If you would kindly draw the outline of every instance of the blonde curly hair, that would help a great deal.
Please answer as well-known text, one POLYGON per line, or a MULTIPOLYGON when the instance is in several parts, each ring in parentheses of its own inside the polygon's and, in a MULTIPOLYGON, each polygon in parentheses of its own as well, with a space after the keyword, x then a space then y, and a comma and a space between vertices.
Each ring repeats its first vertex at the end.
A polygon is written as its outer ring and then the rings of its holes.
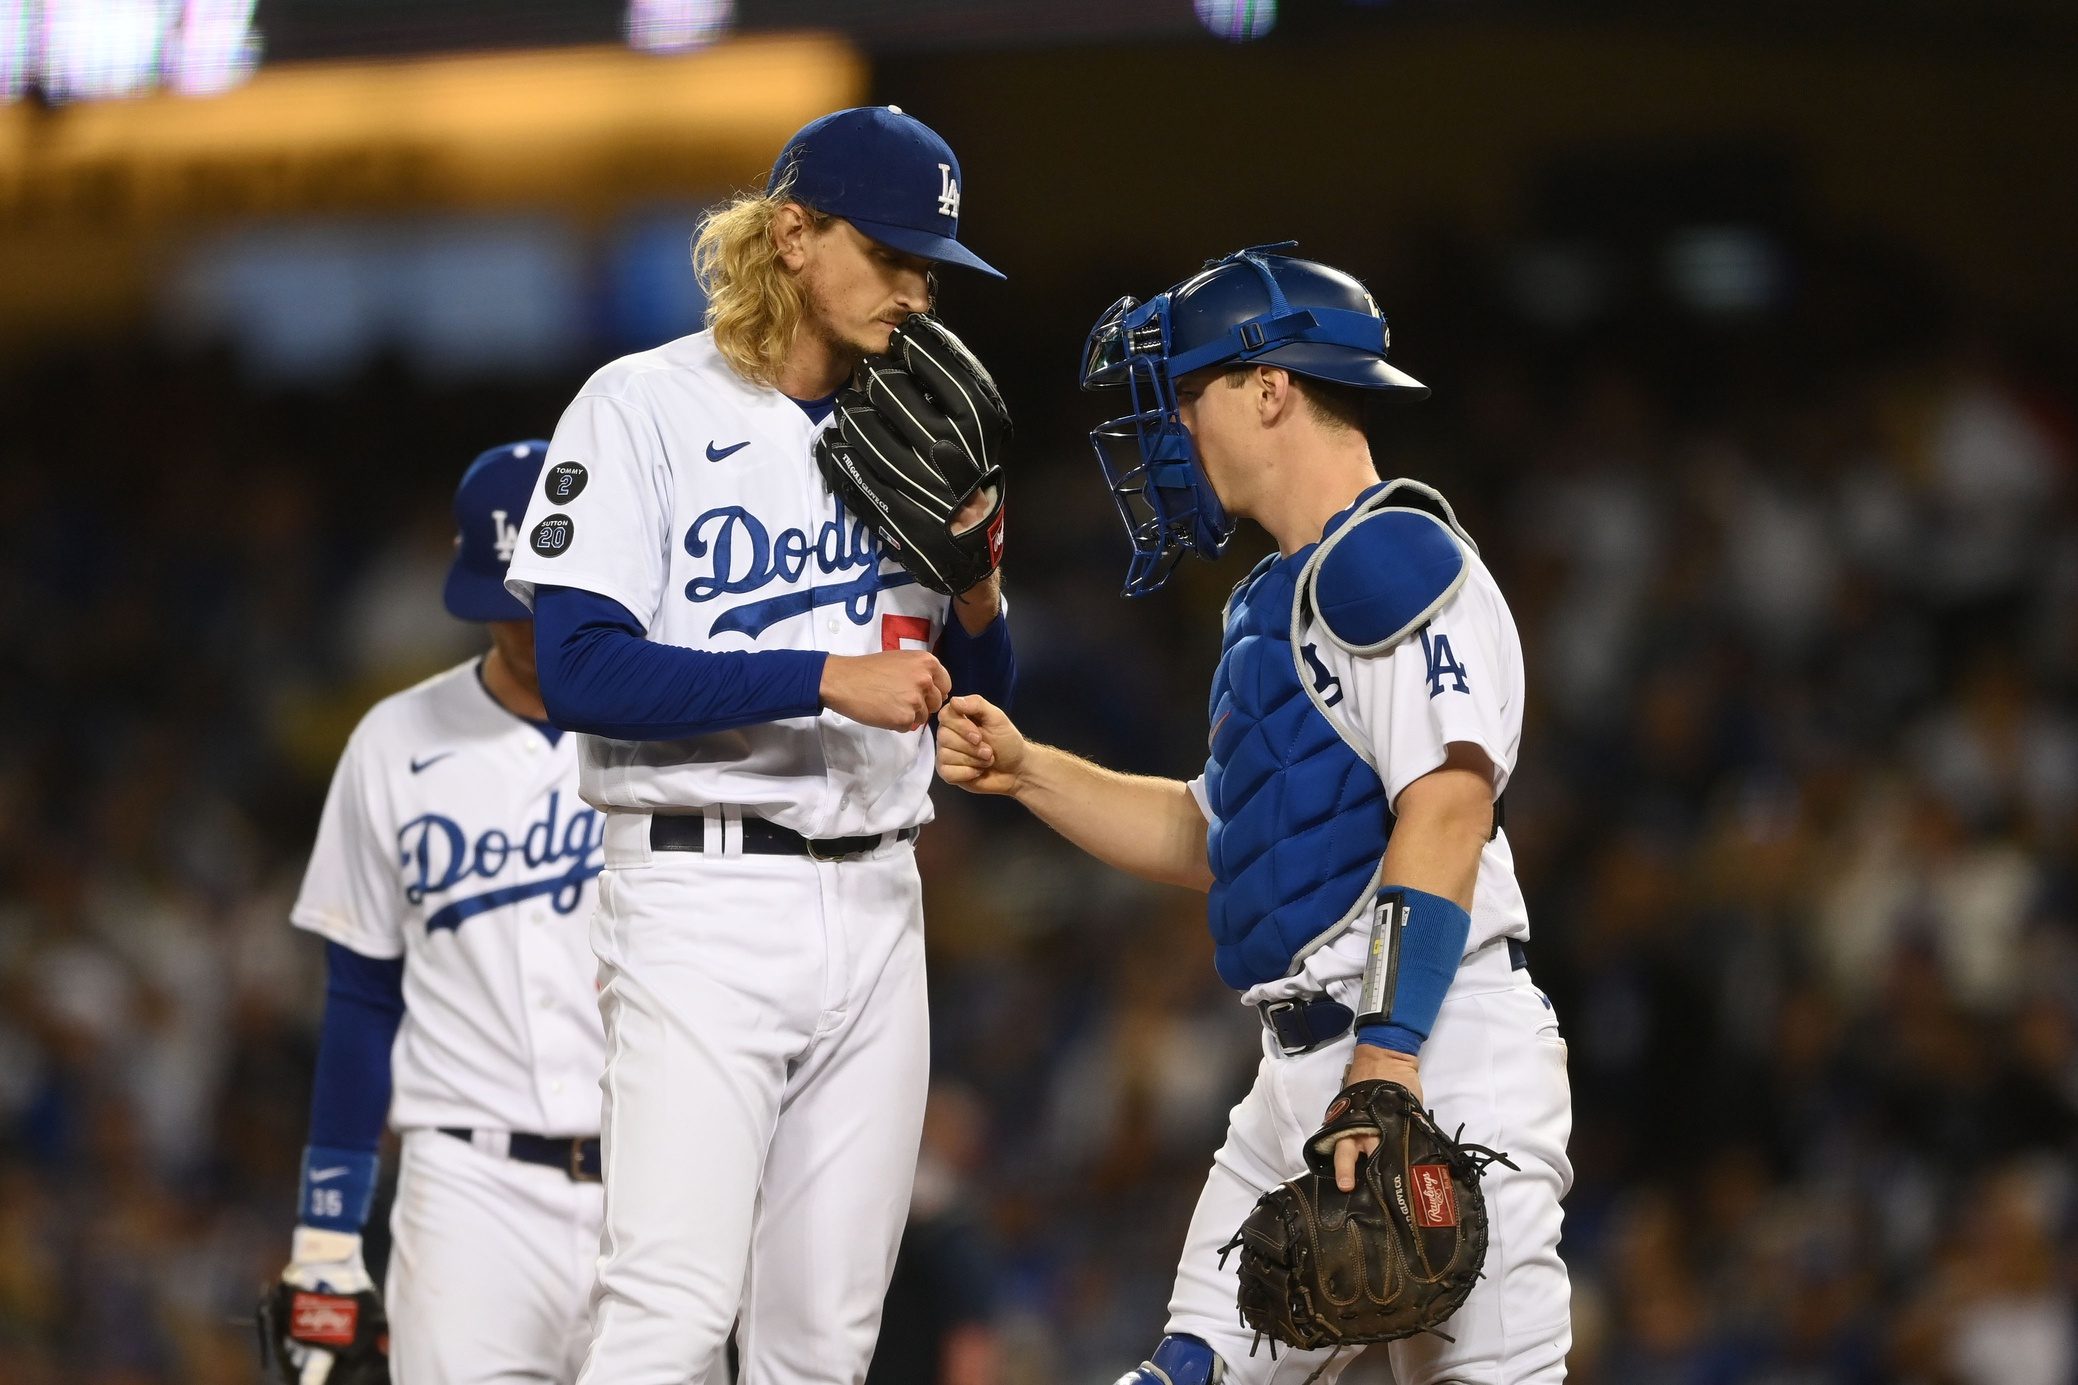
MULTIPOLYGON (((708 299, 704 318, 722 358, 746 380, 773 387, 802 323, 807 299, 797 278, 783 266, 771 231, 779 211, 791 202, 790 179, 771 191, 741 195, 703 216, 691 248, 694 273, 708 299)), ((812 228, 820 230, 835 218, 804 206, 800 208, 812 228)))

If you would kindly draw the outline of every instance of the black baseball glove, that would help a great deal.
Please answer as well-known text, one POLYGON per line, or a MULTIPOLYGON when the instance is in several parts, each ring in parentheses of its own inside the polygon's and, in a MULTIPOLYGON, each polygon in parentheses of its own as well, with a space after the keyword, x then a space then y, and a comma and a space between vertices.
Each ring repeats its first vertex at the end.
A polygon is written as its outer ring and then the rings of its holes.
POLYGON ((874 529, 890 552, 920 583, 938 592, 959 593, 982 581, 999 566, 1003 543, 1004 497, 1003 453, 1012 425, 992 377, 957 337, 934 317, 917 314, 894 331, 888 354, 868 357, 836 400, 834 425, 823 432, 816 446, 817 461, 830 490, 874 529), (954 520, 977 494, 988 503, 978 517, 956 531, 954 520))
POLYGON ((1459 1143, 1444 1133, 1408 1090, 1392 1082, 1362 1081, 1344 1090, 1329 1107, 1325 1124, 1306 1144, 1308 1171, 1263 1195, 1225 1251, 1239 1250, 1238 1304, 1243 1321, 1260 1335, 1303 1349, 1369 1345, 1434 1331, 1461 1306, 1480 1277, 1487 1246, 1487 1218, 1479 1180, 1488 1163, 1510 1161, 1493 1150, 1459 1143), (1356 1189, 1345 1194, 1337 1187, 1332 1152, 1339 1137, 1352 1133, 1377 1133, 1380 1147, 1359 1162, 1356 1189))
POLYGON ((305 1289, 280 1281, 259 1301, 258 1318, 263 1375, 284 1385, 301 1385, 314 1358, 331 1357, 328 1374, 321 1365, 314 1374, 327 1385, 390 1385, 388 1327, 379 1293, 371 1287, 352 1294, 305 1289))

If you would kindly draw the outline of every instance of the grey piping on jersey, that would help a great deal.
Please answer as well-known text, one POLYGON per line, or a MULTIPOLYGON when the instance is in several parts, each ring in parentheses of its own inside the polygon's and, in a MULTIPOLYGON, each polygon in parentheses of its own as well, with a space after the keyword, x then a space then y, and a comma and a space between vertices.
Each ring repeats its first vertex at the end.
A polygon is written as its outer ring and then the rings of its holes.
MULTIPOLYGON (((1294 586, 1290 639, 1291 655, 1299 684, 1322 717, 1376 775, 1380 769, 1371 750, 1358 741, 1331 710, 1315 686, 1302 658, 1304 624, 1312 612, 1312 594, 1320 561, 1329 548, 1361 520, 1385 508, 1405 508, 1387 504, 1396 493, 1407 489, 1421 494, 1439 506, 1449 518, 1448 530, 1476 555, 1477 547, 1457 522, 1449 503, 1434 488, 1404 477, 1390 482, 1378 494, 1359 505, 1341 531, 1315 549, 1294 586)), ((1295 953, 1285 977, 1296 976, 1313 953, 1332 942, 1367 913, 1384 880, 1382 856, 1369 880, 1347 911, 1295 953)), ((1382 651, 1430 618, 1461 587, 1469 572, 1469 562, 1444 594, 1392 641, 1364 649, 1353 649, 1335 637, 1324 621, 1322 627, 1337 646, 1359 656, 1382 651)), ((1387 814, 1396 816, 1388 802, 1387 814)), ((1433 520, 1425 511, 1415 510, 1433 520)))
POLYGON ((1370 906, 1383 884, 1383 858, 1381 857, 1364 887, 1348 910, 1325 930, 1304 945, 1296 952, 1283 980, 1298 975, 1311 955, 1336 940, 1353 925, 1368 914, 1370 906))
MULTIPOLYGON (((881 385, 881 393, 898 409, 902 409, 902 415, 924 436, 931 436, 931 431, 923 425, 923 419, 917 417, 894 391, 881 385)), ((916 453, 916 459, 940 486, 945 486, 945 474, 931 464, 931 460, 922 453, 916 453)), ((875 365, 867 365, 867 375, 878 383, 881 378, 881 370, 875 365)), ((875 449, 875 455, 879 455, 879 449, 875 449)))
MULTIPOLYGON (((979 419, 980 412, 957 371, 951 370, 933 354, 915 334, 904 336, 910 350, 930 361, 961 396, 969 417, 979 419)), ((987 470, 990 465, 984 438, 968 439, 958 420, 949 416, 948 420, 981 470, 987 470)))

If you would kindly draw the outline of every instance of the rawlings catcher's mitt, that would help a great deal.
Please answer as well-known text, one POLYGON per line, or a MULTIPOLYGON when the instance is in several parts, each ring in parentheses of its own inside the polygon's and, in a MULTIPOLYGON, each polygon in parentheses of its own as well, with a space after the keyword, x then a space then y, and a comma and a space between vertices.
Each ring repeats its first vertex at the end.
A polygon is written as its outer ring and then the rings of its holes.
POLYGON ((999 565, 1003 542, 1004 496, 1003 454, 1011 419, 990 375, 953 333, 934 317, 916 314, 893 332, 888 354, 868 357, 836 400, 834 425, 823 432, 816 445, 817 462, 831 491, 874 529, 891 553, 922 585, 943 593, 961 593, 983 580, 999 565), (968 527, 955 533, 952 521, 977 492, 988 500, 988 509, 968 527))
POLYGON ((1408 1090, 1393 1082, 1357 1082, 1338 1095, 1306 1149, 1308 1171, 1263 1195, 1225 1251, 1239 1250, 1238 1304, 1243 1321, 1260 1335, 1303 1349, 1369 1345, 1434 1331, 1461 1306, 1480 1276, 1487 1245, 1487 1217, 1479 1182, 1486 1165, 1507 1157, 1479 1146, 1462 1145, 1444 1133, 1408 1090), (1380 1147, 1358 1163, 1356 1190, 1343 1194, 1336 1185, 1332 1153, 1339 1137, 1352 1133, 1377 1133, 1380 1147))

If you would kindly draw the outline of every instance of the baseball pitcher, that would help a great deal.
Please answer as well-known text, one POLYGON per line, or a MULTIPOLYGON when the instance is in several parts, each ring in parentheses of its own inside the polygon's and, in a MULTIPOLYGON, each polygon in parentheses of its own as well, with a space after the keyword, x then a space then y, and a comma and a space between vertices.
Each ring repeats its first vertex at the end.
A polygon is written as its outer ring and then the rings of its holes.
POLYGON ((920 121, 891 107, 844 110, 810 123, 783 148, 764 190, 721 207, 702 222, 694 258, 709 298, 707 330, 605 366, 564 412, 507 583, 534 611, 542 690, 554 721, 578 731, 582 798, 603 815, 605 868, 592 929, 608 1048, 604 1088, 605 1227, 586 1385, 683 1385, 711 1368, 735 1322, 747 1385, 855 1385, 866 1373, 909 1199, 927 1085, 927 1021, 920 892, 912 843, 929 814, 934 755, 927 724, 954 688, 1007 695, 1013 662, 994 568, 1002 550, 1004 410, 990 379, 950 332, 924 314, 938 265, 996 273, 957 240, 962 170, 947 144, 920 121))

